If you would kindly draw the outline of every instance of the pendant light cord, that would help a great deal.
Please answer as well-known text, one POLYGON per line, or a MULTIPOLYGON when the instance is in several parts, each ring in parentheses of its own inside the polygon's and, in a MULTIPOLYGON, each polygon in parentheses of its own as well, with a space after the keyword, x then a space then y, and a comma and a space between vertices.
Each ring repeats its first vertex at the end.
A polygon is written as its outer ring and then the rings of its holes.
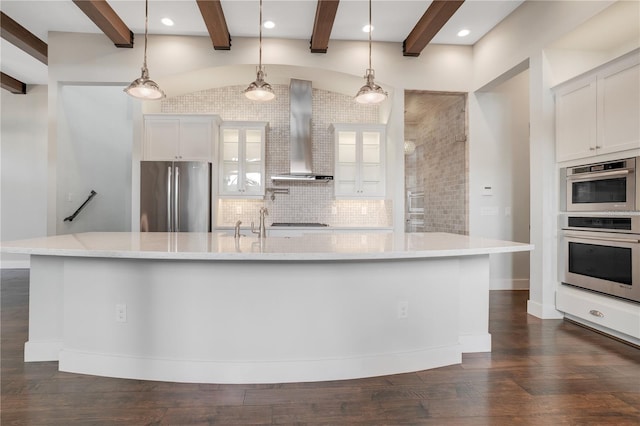
POLYGON ((372 31, 372 14, 371 10, 372 6, 371 0, 369 0, 369 67, 367 68, 371 69, 372 68, 371 61, 371 47, 372 39, 371 35, 372 31))
POLYGON ((144 53, 143 68, 147 69, 147 43, 148 23, 148 0, 145 0, 145 27, 144 48, 144 53))
POLYGON ((262 0, 260 0, 259 17, 259 70, 263 69, 262 68, 261 62, 262 58, 262 4, 263 4, 262 0))

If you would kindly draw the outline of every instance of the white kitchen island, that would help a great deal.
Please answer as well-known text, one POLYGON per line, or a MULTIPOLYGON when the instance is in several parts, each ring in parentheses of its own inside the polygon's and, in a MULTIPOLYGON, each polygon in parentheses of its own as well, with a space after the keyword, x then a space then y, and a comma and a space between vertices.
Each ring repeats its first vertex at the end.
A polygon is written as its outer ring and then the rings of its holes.
POLYGON ((463 353, 491 351, 491 337, 488 331, 489 256, 493 254, 532 250, 532 245, 440 233, 322 233, 293 237, 241 238, 215 233, 84 233, 2 243, 2 252, 31 254, 29 339, 25 346, 25 362, 58 360, 61 371, 134 379, 208 383, 272 383, 348 379, 415 371, 459 363, 463 353))

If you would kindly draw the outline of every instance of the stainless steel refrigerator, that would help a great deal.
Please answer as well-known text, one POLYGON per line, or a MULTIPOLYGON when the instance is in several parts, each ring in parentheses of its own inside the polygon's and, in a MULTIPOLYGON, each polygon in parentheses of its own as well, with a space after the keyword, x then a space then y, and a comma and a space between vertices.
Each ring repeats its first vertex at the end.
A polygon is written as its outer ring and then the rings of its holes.
POLYGON ((141 183, 140 194, 140 231, 145 232, 209 232, 211 228, 211 163, 206 162, 170 161, 141 161, 140 179, 141 183))

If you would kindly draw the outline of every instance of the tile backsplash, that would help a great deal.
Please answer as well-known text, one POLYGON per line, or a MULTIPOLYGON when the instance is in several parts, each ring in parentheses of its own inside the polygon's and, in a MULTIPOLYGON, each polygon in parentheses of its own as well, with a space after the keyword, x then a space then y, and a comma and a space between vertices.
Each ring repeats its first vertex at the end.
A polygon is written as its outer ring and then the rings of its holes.
MULTIPOLYGON (((277 99, 263 104, 248 100, 242 94, 243 86, 232 86, 205 90, 162 100, 161 113, 206 113, 215 114, 227 121, 269 121, 266 142, 266 182, 267 194, 263 200, 219 199, 216 223, 220 226, 233 226, 238 219, 247 224, 253 221, 257 222, 260 207, 267 207, 269 214, 267 223, 280 222, 313 222, 339 226, 384 227, 392 225, 392 200, 335 200, 333 194, 333 182, 323 183, 306 183, 302 182, 276 183, 267 178, 273 174, 289 173, 289 85, 272 85, 277 99), (289 194, 275 194, 273 201, 269 188, 289 188, 289 194)), ((313 169, 314 173, 334 175, 334 139, 328 127, 333 123, 378 123, 378 106, 365 106, 357 104, 350 96, 313 88, 312 140, 313 169)))

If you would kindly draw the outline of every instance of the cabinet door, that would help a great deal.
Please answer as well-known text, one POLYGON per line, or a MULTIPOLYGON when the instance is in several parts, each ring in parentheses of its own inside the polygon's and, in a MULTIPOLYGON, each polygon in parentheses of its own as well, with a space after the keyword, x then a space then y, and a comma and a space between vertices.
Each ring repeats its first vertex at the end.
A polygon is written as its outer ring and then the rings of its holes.
POLYGON ((221 127, 220 156, 220 195, 253 198, 264 196, 265 188, 264 180, 265 170, 265 147, 266 125, 248 122, 225 126, 221 127))
POLYGON ((384 151, 384 146, 382 138, 383 134, 378 131, 363 131, 361 136, 362 140, 360 176, 360 195, 368 197, 379 196, 384 196, 384 151))
POLYGON ((596 82, 594 77, 588 80, 579 82, 575 85, 567 88, 561 92, 556 93, 556 151, 557 161, 563 161, 591 156, 595 154, 596 146, 596 82))
MULTIPOLYGON (((598 114, 599 118, 598 153, 601 154, 620 151, 629 149, 640 148, 640 65, 625 61, 599 75, 598 84, 598 114)), ((637 62, 636 58, 631 59, 637 62)))
POLYGON ((358 133, 354 130, 336 130, 336 159, 335 182, 335 194, 337 197, 346 196, 354 196, 358 194, 359 189, 358 144, 358 133))
POLYGON ((220 147, 221 151, 220 160, 221 160, 220 175, 220 191, 221 195, 234 195, 239 194, 241 189, 240 180, 241 173, 240 166, 240 158, 241 154, 240 149, 240 129, 234 128, 222 128, 221 133, 220 147))
POLYGON ((167 161, 178 159, 179 155, 180 127, 180 121, 177 119, 145 119, 145 139, 143 160, 156 161, 160 160, 167 161))
POLYGON ((262 129, 248 128, 244 130, 244 162, 242 170, 242 174, 243 192, 247 195, 264 195, 264 146, 263 133, 262 129))
POLYGON ((180 137, 179 156, 181 160, 190 161, 212 161, 212 122, 208 119, 193 119, 185 117, 181 119, 180 126, 180 137))

